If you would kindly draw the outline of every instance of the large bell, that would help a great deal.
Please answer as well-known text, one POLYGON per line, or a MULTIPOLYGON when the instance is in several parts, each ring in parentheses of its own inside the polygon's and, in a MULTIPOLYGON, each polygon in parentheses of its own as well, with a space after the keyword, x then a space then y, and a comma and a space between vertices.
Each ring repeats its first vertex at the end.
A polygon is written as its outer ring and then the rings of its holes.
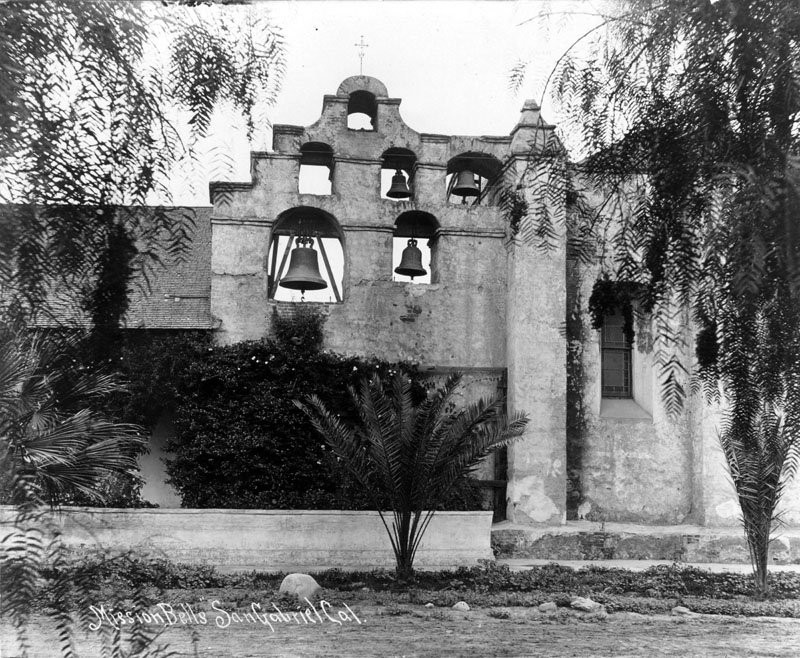
MULTIPOLYGON (((303 293, 307 290, 317 290, 326 288, 327 284, 320 274, 318 266, 317 253, 313 247, 296 246, 291 253, 289 268, 286 274, 280 281, 279 286, 290 289, 299 290, 303 293)), ((310 244, 311 240, 298 238, 297 244, 310 244)))
POLYGON ((404 176, 399 168, 393 176, 390 188, 386 194, 388 197, 398 199, 409 198, 411 194, 404 176))
POLYGON ((474 173, 468 170, 463 170, 458 172, 456 182, 452 189, 452 193, 464 197, 474 197, 479 195, 480 191, 476 183, 474 173))
POLYGON ((400 264, 394 271, 398 274, 411 277, 412 281, 415 276, 423 276, 428 273, 422 266, 422 251, 416 246, 417 242, 414 238, 408 240, 408 246, 403 250, 400 264))

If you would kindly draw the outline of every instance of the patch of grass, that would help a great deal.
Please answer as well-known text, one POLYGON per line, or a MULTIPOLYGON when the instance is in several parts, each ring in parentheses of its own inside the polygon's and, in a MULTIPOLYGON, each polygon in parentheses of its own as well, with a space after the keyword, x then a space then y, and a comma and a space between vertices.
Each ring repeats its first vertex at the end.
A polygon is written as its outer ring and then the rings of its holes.
MULTIPOLYGON (((800 574, 784 572, 770 574, 771 595, 768 601, 756 601, 748 596, 753 592, 753 579, 751 574, 716 573, 677 564, 653 567, 641 572, 601 567, 587 567, 577 570, 555 564, 535 567, 525 571, 511 571, 507 566, 485 561, 479 566, 439 572, 419 572, 412 583, 398 583, 391 571, 353 572, 331 570, 313 575, 324 589, 326 597, 375 605, 423 604, 430 602, 443 609, 462 599, 472 606, 489 607, 534 606, 552 600, 562 607, 569 606, 572 595, 588 596, 605 605, 609 612, 668 613, 674 605, 682 604, 699 613, 800 617, 800 574)), ((237 605, 247 605, 252 601, 274 600, 284 573, 271 574, 260 572, 221 574, 212 567, 177 564, 161 558, 152 559, 130 553, 109 559, 101 556, 84 556, 62 569, 72 570, 77 577, 97 583, 99 601, 107 591, 124 592, 144 591, 156 597, 160 591, 169 590, 171 600, 180 603, 215 599, 237 605)), ((46 575, 52 578, 57 574, 53 571, 46 575)))

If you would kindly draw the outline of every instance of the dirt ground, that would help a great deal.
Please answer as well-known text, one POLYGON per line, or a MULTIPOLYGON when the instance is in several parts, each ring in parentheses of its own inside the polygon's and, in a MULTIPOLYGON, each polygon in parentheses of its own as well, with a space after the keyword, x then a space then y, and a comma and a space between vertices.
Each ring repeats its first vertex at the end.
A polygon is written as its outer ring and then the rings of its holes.
MULTIPOLYGON (((474 609, 467 612, 410 605, 386 607, 353 605, 350 612, 334 605, 310 623, 296 619, 271 622, 273 630, 253 615, 246 619, 241 611, 239 620, 209 611, 203 625, 197 617, 167 626, 159 639, 179 656, 223 657, 300 656, 399 656, 700 656, 800 656, 800 619, 700 616, 691 618, 623 613, 597 618, 562 609, 546 615, 530 608, 474 609), (340 625, 331 619, 343 620, 340 625)), ((49 620, 36 617, 31 635, 31 656, 51 658, 58 655, 56 634, 49 620)), ((8 658, 19 655, 9 626, 1 626, 0 656, 8 658)), ((78 656, 100 656, 99 635, 81 638, 77 644, 78 656)))

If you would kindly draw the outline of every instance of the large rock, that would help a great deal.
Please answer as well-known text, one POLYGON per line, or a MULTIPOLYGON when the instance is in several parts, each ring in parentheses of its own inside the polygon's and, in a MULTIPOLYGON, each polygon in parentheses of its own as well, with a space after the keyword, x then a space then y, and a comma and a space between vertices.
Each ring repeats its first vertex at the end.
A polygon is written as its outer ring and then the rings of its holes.
POLYGON ((689 608, 682 606, 677 606, 671 609, 671 614, 674 616, 697 617, 699 613, 692 612, 689 608))
POLYGON ((462 611, 465 612, 470 610, 470 609, 469 605, 465 602, 463 601, 459 601, 453 605, 452 608, 458 611, 462 611))
POLYGON ((305 597, 311 599, 322 589, 313 577, 307 574, 299 573, 294 573, 286 576, 283 580, 279 589, 279 593, 286 593, 296 595, 298 599, 302 601, 305 597))
POLYGON ((588 598, 580 597, 575 597, 571 600, 570 607, 574 609, 586 612, 595 612, 604 607, 599 603, 588 598))
POLYGON ((557 604, 551 601, 543 603, 538 606, 538 610, 543 613, 548 613, 557 611, 557 604))

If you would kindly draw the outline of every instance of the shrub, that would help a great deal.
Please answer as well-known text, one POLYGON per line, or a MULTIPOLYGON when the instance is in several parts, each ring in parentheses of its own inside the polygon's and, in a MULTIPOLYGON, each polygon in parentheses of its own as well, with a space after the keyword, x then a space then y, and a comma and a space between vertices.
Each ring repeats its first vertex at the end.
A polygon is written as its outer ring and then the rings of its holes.
POLYGON ((247 342, 224 347, 208 347, 188 364, 188 368, 181 373, 174 417, 175 437, 167 446, 173 455, 166 465, 170 480, 180 493, 184 506, 201 508, 322 509, 366 509, 370 503, 352 484, 351 480, 299 410, 292 404, 295 398, 314 393, 330 400, 341 416, 349 416, 355 413, 346 391, 346 385, 365 372, 387 375, 397 366, 375 360, 328 353, 281 349, 278 344, 270 342, 247 342))

